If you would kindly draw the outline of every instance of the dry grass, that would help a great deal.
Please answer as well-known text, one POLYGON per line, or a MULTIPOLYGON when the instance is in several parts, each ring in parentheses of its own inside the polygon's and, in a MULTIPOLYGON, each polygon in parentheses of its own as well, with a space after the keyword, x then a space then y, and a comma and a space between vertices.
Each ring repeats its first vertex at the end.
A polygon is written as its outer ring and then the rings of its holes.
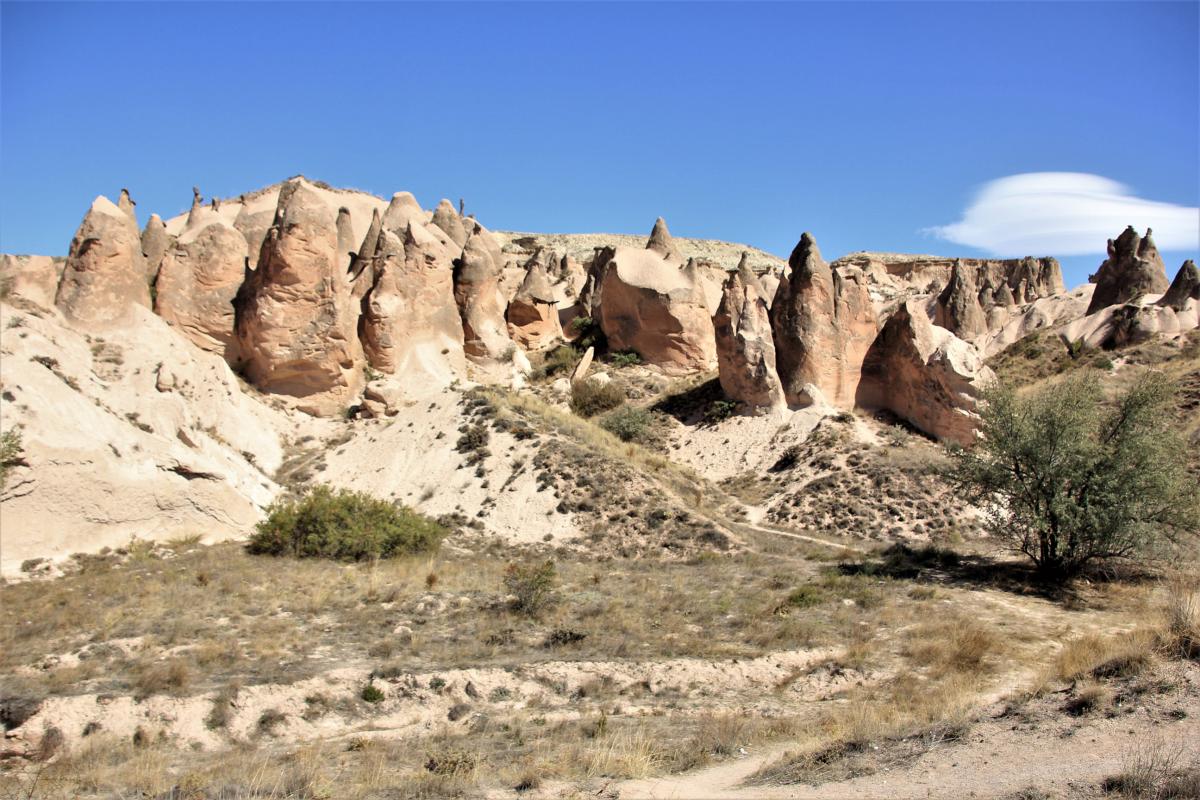
POLYGON ((1131 677, 1141 673, 1150 665, 1150 654, 1158 641, 1154 632, 1148 629, 1141 629, 1135 632, 1111 636, 1090 634, 1079 637, 1066 643, 1054 663, 1052 677, 1059 680, 1074 681, 1090 678, 1121 677, 1131 677))
POLYGON ((1101 788, 1108 794, 1139 800, 1191 800, 1200 796, 1200 752, 1190 751, 1184 742, 1153 739, 1135 746, 1125 757, 1122 772, 1105 780, 1101 788))
POLYGON ((1200 658, 1200 575, 1176 572, 1167 579, 1163 613, 1165 617, 1161 648, 1170 656, 1193 659, 1200 658))
POLYGON ((748 779, 750 784, 820 783, 868 774, 917 756, 945 740, 957 738, 970 722, 972 710, 995 657, 1004 651, 998 634, 978 621, 955 615, 948 619, 915 625, 905 636, 901 651, 906 659, 893 678, 851 691, 845 704, 825 713, 807 732, 799 749, 764 767, 748 779))
POLYGON ((735 754, 740 747, 795 733, 795 721, 739 715, 711 715, 679 722, 655 717, 639 720, 608 718, 600 714, 584 721, 552 723, 526 713, 486 723, 470 734, 440 731, 420 742, 359 738, 347 745, 328 743, 281 750, 266 744, 245 743, 228 753, 185 753, 164 742, 152 742, 140 747, 99 734, 61 760, 0 778, 0 797, 27 797, 22 791, 38 780, 38 797, 47 800, 74 798, 82 791, 107 796, 162 796, 174 790, 181 797, 272 798, 335 797, 353 800, 384 797, 437 798, 474 794, 487 785, 531 788, 549 780, 628 779, 695 767, 735 754))
POLYGON ((976 620, 953 613, 948 618, 920 624, 908 633, 905 653, 913 665, 926 669, 934 677, 957 673, 984 674, 990 670, 989 658, 1000 650, 1001 644, 995 632, 976 620))
POLYGON ((379 667, 382 662, 410 672, 468 666, 502 666, 563 657, 542 646, 553 629, 572 629, 588 635, 570 649, 570 658, 753 657, 772 650, 852 642, 863 622, 884 605, 886 581, 860 576, 834 576, 820 579, 827 601, 783 615, 774 612, 813 566, 750 553, 685 561, 612 560, 602 563, 567 552, 555 554, 559 601, 538 619, 511 612, 503 602, 505 566, 521 552, 497 545, 494 552, 464 553, 450 547, 439 555, 356 565, 250 556, 234 543, 162 552, 134 560, 94 559, 78 574, 47 582, 0 586, 0 675, 26 674, 9 687, 33 695, 91 692, 124 692, 141 696, 223 690, 231 684, 291 683, 339 666, 379 667), (53 653, 65 657, 61 663, 45 660, 53 653), (405 626, 410 634, 391 632, 405 626))

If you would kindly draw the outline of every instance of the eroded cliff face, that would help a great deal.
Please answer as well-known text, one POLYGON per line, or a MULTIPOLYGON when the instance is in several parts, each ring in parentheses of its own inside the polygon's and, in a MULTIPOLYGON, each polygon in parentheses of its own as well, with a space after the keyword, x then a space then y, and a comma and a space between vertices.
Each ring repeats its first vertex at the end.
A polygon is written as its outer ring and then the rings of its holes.
POLYGON ((403 239, 390 231, 384 231, 376 238, 376 248, 369 271, 373 281, 363 300, 362 337, 367 359, 374 369, 411 380, 425 378, 444 386, 465 371, 462 325, 453 292, 452 265, 442 257, 430 238, 425 238, 410 224, 403 239))
POLYGON ((884 313, 897 306, 905 295, 939 295, 949 285, 956 267, 960 270, 960 281, 969 279, 975 288, 977 301, 985 315, 993 308, 1004 308, 1028 303, 1064 292, 1061 267, 1055 258, 989 259, 960 258, 892 253, 858 252, 837 259, 832 265, 835 270, 849 266, 859 268, 865 276, 879 310, 884 313))
POLYGON ((362 388, 364 356, 357 334, 358 310, 338 253, 335 215, 305 180, 290 181, 280 192, 275 222, 264 241, 258 267, 241 287, 236 302, 236 332, 241 362, 250 380, 264 390, 297 398, 303 408, 319 414, 334 414, 347 407, 362 388))
POLYGON ((714 321, 720 384, 727 397, 741 402, 753 409, 778 409, 785 405, 784 391, 776 368, 776 356, 767 305, 760 282, 748 265, 748 258, 743 258, 737 271, 730 274, 723 287, 721 300, 714 321))
POLYGON ((247 252, 245 238, 217 213, 196 217, 178 238, 172 239, 160 257, 155 283, 155 312, 170 324, 178 328, 198 347, 222 355, 230 364, 239 361, 239 348, 235 330, 234 300, 247 274, 247 252))
POLYGON ((894 312, 910 318, 918 306, 933 324, 988 355, 1039 329, 1049 328, 1107 348, 1195 328, 1197 271, 1186 264, 1169 288, 1153 241, 1130 229, 1114 240, 1091 293, 1064 292, 1059 264, 1052 258, 964 259, 860 252, 826 264, 811 234, 804 234, 783 271, 766 262, 761 251, 746 251, 735 270, 721 260, 732 246, 674 239, 661 217, 642 246, 597 247, 581 259, 572 254, 597 236, 494 235, 472 217, 464 217, 446 200, 426 212, 409 192, 398 192, 388 200, 298 178, 237 197, 204 199, 196 188, 189 212, 165 221, 154 214, 138 234, 133 199, 124 191, 116 204, 99 197, 85 217, 65 262, 5 259, 4 272, 26 302, 52 302, 80 325, 118 325, 133 307, 154 301, 154 310, 198 347, 221 355, 260 389, 316 414, 337 414, 361 401, 365 367, 409 383, 448 384, 457 378, 521 383, 532 356, 574 336, 573 318, 593 317, 607 336, 610 350, 636 350, 651 367, 674 376, 716 370, 726 395, 750 409, 815 406, 849 409, 882 391, 877 382, 862 392, 864 365, 878 355, 882 329, 894 312), (1084 304, 1092 308, 1092 319, 1080 321, 1084 304))
POLYGON ((55 298, 56 305, 69 318, 82 324, 103 325, 114 323, 126 316, 134 305, 150 307, 150 292, 137 224, 132 214, 132 207, 122 209, 101 195, 94 201, 73 238, 55 298))
POLYGON ((928 434, 965 446, 973 443, 978 419, 977 406, 980 392, 994 380, 994 375, 974 348, 945 329, 933 325, 920 304, 909 300, 890 316, 867 354, 862 366, 862 382, 858 389, 857 404, 866 409, 888 409, 928 434))
POLYGON ((1152 230, 1148 229, 1145 237, 1141 237, 1133 227, 1129 226, 1117 239, 1108 241, 1107 249, 1108 257, 1101 265, 1098 271, 1092 278, 1096 285, 1087 313, 1091 314, 1105 307, 1137 299, 1147 294, 1159 294, 1166 291, 1169 285, 1164 264, 1151 237, 1152 230))
POLYGON ((855 269, 845 269, 835 273, 823 259, 813 237, 805 232, 789 259, 790 273, 780 281, 770 312, 778 369, 788 403, 806 406, 817 401, 809 387, 815 387, 826 401, 841 407, 852 407, 856 395, 863 357, 876 335, 877 319, 862 273, 855 269))
POLYGON ((703 290, 694 268, 690 269, 666 259, 655 249, 619 248, 599 253, 593 273, 599 273, 598 302, 593 301, 599 322, 612 350, 635 350, 646 363, 657 366, 672 375, 711 369, 716 364, 716 347, 712 320, 703 290))

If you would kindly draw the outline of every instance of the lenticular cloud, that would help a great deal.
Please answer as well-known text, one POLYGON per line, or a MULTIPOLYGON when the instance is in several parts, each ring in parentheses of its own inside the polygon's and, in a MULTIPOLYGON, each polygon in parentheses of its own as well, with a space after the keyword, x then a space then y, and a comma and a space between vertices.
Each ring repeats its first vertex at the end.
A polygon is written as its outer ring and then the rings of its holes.
POLYGON ((1155 240, 1161 250, 1191 250, 1200 245, 1200 209, 1134 197, 1126 186, 1104 177, 1086 173, 1046 172, 1013 175, 988 182, 957 223, 929 228, 927 232, 954 243, 981 248, 999 256, 1052 255, 1080 255, 1104 252, 1107 239, 1117 236, 1128 225, 1153 228, 1155 240))

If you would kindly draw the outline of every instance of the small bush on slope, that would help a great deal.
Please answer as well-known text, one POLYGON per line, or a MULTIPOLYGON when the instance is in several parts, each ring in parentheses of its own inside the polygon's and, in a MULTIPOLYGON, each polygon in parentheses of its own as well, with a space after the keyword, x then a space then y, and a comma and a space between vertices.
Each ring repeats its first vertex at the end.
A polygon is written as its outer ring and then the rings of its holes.
POLYGON ((554 591, 558 583, 557 569, 552 559, 539 563, 524 564, 510 563, 505 571, 503 581, 505 589, 513 596, 512 606, 515 611, 534 617, 555 601, 554 591))
POLYGON ((653 413, 643 408, 628 406, 622 406, 605 415, 600 421, 600 426, 625 442, 636 442, 644 444, 654 444, 657 440, 655 428, 655 417, 653 413))
POLYGON ((362 493, 343 490, 334 491, 326 486, 318 486, 302 498, 278 500, 269 507, 267 519, 259 523, 248 545, 249 552, 257 554, 290 555, 297 557, 320 557, 349 561, 383 558, 435 550, 447 532, 441 525, 403 506, 394 505, 362 493))
POLYGON ((0 434, 0 489, 3 489, 7 481, 8 473, 10 468, 23 463, 22 456, 23 445, 19 426, 0 434))
POLYGON ((625 394, 622 388, 615 382, 601 383, 594 380, 583 380, 573 383, 571 393, 570 406, 573 412, 582 417, 591 417, 597 414, 617 408, 625 401, 625 394))

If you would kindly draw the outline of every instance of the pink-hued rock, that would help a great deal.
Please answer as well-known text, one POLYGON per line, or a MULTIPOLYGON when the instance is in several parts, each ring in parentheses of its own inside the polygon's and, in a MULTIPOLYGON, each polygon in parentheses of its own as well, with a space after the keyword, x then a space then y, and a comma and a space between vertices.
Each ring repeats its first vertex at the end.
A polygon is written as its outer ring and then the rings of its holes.
POLYGON ((71 319, 84 324, 106 324, 115 322, 125 315, 132 305, 150 306, 150 295, 140 237, 136 222, 131 215, 101 195, 92 203, 73 239, 56 296, 56 305, 71 319))
POLYGON ((1190 260, 1184 263, 1166 292, 1152 302, 1153 295, 1146 294, 1126 302, 1106 306, 1059 329, 1060 336, 1071 342, 1079 342, 1086 346, 1108 349, 1122 347, 1147 341, 1153 338, 1174 338, 1200 327, 1200 272, 1190 260))
POLYGON ((594 309, 598 306, 598 320, 612 350, 636 350, 644 361, 674 374, 710 369, 716 364, 716 349, 712 320, 705 303, 705 297, 694 264, 680 270, 677 261, 666 260, 656 249, 619 248, 602 250, 592 270, 602 276, 591 302, 594 309))
POLYGON ((55 296, 65 264, 65 258, 39 255, 16 255, 0 254, 0 284, 10 298, 19 298, 45 309, 54 308, 55 296))
POLYGON ((427 380, 431 378, 445 385, 465 371, 462 326, 453 292, 452 266, 432 248, 423 228, 409 225, 404 242, 394 233, 384 230, 379 235, 370 271, 372 282, 364 300, 361 330, 364 351, 371 366, 382 372, 427 380))
POLYGON ((942 293, 938 296, 935 311, 934 322, 962 339, 969 340, 987 332, 988 328, 986 319, 980 305, 972 271, 964 266, 961 260, 957 260, 952 270, 950 279, 942 293))
POLYGON ((544 263, 536 258, 531 260, 526 276, 507 308, 506 317, 510 338, 527 350, 540 350, 562 339, 562 330, 556 305, 556 294, 544 263))
POLYGON ((152 214, 142 232, 140 238, 142 252, 145 261, 146 275, 148 281, 153 280, 157 274, 163 258, 174 242, 176 238, 168 233, 164 222, 158 214, 152 214))
POLYGON ((454 244, 461 248, 465 246, 468 234, 462 220, 449 200, 442 199, 433 212, 431 222, 445 233, 454 244))
POLYGON ((231 364, 238 362, 238 349, 233 302, 246 276, 248 251, 245 237, 216 214, 200 218, 183 232, 162 257, 156 280, 155 312, 180 331, 192 342, 203 349, 220 354, 231 364))
POLYGON ((349 268, 352 255, 356 247, 351 219, 351 213, 349 209, 343 206, 338 209, 336 221, 337 243, 339 266, 345 270, 349 268))
POLYGON ((934 326, 918 301, 910 300, 902 304, 886 322, 863 362, 857 402, 863 409, 888 409, 930 435, 966 446, 973 442, 978 423, 977 404, 980 391, 995 379, 976 349, 943 328, 934 326))
POLYGON ((499 290, 500 265, 496 263, 483 237, 472 235, 467 241, 461 255, 455 264, 453 275, 454 294, 461 318, 464 338, 464 348, 467 358, 479 363, 489 363, 504 360, 512 347, 504 314, 505 308, 499 290))
POLYGON ((1165 292, 1169 286, 1164 264, 1151 237, 1152 230, 1148 229, 1145 237, 1140 237, 1133 227, 1129 226, 1117 239, 1108 241, 1108 256, 1092 279, 1096 286, 1087 311, 1089 315, 1105 307, 1134 300, 1145 294, 1159 294, 1165 292))
POLYGON ((304 179, 292 179, 280 190, 275 222, 265 239, 259 265, 244 284, 236 303, 236 332, 247 377, 261 390, 299 397, 301 409, 321 416, 339 413, 354 399, 362 385, 364 358, 357 334, 358 304, 354 301, 339 257, 335 212, 304 179))
POLYGON ((776 370, 776 358, 768 310, 759 282, 744 256, 737 270, 730 274, 722 289, 722 297, 713 321, 714 325, 720 384, 727 397, 744 403, 751 408, 779 408, 785 405, 783 388, 776 370))
POLYGON ((927 255, 867 252, 857 252, 838 259, 831 264, 835 272, 851 266, 862 270, 875 297, 878 313, 885 314, 911 294, 939 294, 947 287, 956 264, 970 278, 977 289, 977 300, 985 315, 994 307, 1009 307, 1064 293, 1061 265, 1053 258, 991 259, 957 258, 927 255))
POLYGON ((656 253, 667 260, 682 262, 682 257, 675 244, 663 217, 658 217, 652 229, 646 248, 656 253))
POLYGON ((127 189, 123 188, 120 191, 119 199, 117 204, 119 209, 125 213, 129 218, 133 220, 136 226, 136 212, 135 208, 136 204, 132 199, 127 189))
POLYGON ((790 273, 780 281, 770 312, 778 372, 789 404, 810 405, 816 401, 804 387, 814 385, 831 405, 846 408, 852 407, 856 397, 862 361, 876 335, 877 321, 864 276, 858 269, 844 267, 835 273, 823 259, 812 235, 804 233, 789 259, 790 273))
POLYGON ((1183 311, 1188 304, 1200 301, 1200 272, 1193 261, 1189 259, 1183 263, 1171 285, 1158 301, 1158 305, 1171 308, 1178 312, 1183 311))

